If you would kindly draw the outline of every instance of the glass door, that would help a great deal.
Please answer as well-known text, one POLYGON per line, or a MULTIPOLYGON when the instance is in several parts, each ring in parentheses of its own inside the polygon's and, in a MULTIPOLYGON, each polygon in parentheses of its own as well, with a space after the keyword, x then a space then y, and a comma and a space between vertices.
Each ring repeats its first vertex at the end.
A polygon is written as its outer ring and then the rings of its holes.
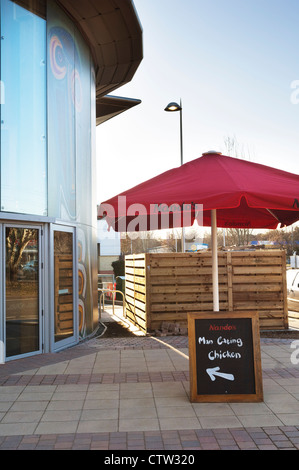
POLYGON ((77 311, 75 273, 75 259, 74 255, 75 251, 74 234, 74 229, 57 226, 52 226, 53 264, 53 299, 53 327, 54 349, 59 349, 75 342, 77 335, 77 319, 74 313, 77 311))
POLYGON ((6 225, 4 228, 5 244, 5 332, 6 358, 9 359, 18 356, 22 356, 41 352, 41 248, 41 228, 33 227, 11 226, 6 225))

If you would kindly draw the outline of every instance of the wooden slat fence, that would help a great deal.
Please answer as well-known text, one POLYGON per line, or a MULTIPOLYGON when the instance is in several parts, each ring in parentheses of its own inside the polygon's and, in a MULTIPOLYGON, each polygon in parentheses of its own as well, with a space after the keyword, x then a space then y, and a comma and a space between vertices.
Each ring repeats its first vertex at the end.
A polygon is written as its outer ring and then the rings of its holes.
MULTIPOLYGON (((146 333, 160 328, 163 322, 178 322, 182 326, 187 326, 187 312, 206 312, 213 311, 212 277, 212 262, 211 252, 201 253, 169 253, 130 255, 126 256, 125 265, 126 289, 126 317, 146 333)), ((218 252, 220 311, 231 311, 259 310, 260 329, 288 329, 287 289, 286 291, 286 256, 284 250, 260 250, 262 251, 224 252, 218 252)))
POLYGON ((73 329, 73 266, 72 255, 55 255, 55 261, 54 265, 55 275, 55 293, 54 297, 55 309, 55 335, 59 336, 68 335, 73 329))

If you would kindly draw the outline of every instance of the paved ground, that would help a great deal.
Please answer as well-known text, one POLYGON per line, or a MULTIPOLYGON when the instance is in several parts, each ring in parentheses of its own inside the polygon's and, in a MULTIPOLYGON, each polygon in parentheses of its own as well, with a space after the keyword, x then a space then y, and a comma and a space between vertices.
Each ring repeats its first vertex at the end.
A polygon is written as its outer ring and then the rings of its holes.
MULTIPOLYGON (((94 449, 110 451, 116 450, 185 451, 224 449, 299 450, 299 367, 293 359, 299 359, 299 344, 294 344, 295 339, 261 338, 264 397, 264 403, 206 404, 193 404, 189 402, 188 341, 187 337, 169 337, 155 338, 130 335, 119 337, 106 333, 102 337, 92 339, 60 353, 42 355, 10 362, 0 366, 0 449, 64 449, 94 449)), ((109 329, 109 319, 102 318, 105 322, 109 329)))

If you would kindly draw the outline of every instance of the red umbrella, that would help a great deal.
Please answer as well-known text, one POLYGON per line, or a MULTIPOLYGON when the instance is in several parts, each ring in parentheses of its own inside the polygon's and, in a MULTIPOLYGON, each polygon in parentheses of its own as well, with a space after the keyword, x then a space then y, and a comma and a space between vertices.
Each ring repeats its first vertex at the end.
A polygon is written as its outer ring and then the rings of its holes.
POLYGON ((218 310, 217 304, 218 286, 217 282, 218 274, 216 263, 217 256, 216 243, 216 227, 276 229, 279 224, 287 226, 299 220, 299 175, 294 174, 259 164, 222 155, 216 152, 207 152, 201 157, 157 176, 102 203, 99 207, 98 217, 105 215, 108 223, 116 231, 138 231, 187 226, 191 226, 197 217, 200 225, 212 226, 213 240, 212 248, 214 263, 213 273, 215 298, 214 309, 218 310))

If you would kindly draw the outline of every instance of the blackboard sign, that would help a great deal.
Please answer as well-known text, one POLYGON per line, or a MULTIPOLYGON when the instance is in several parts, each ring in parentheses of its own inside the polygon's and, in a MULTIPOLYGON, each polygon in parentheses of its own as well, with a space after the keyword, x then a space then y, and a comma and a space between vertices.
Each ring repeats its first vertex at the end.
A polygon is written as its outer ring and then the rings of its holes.
POLYGON ((256 402, 263 401, 261 362, 258 312, 213 312, 209 314, 205 313, 201 314, 188 314, 189 357, 190 367, 190 397, 192 402, 256 402))

